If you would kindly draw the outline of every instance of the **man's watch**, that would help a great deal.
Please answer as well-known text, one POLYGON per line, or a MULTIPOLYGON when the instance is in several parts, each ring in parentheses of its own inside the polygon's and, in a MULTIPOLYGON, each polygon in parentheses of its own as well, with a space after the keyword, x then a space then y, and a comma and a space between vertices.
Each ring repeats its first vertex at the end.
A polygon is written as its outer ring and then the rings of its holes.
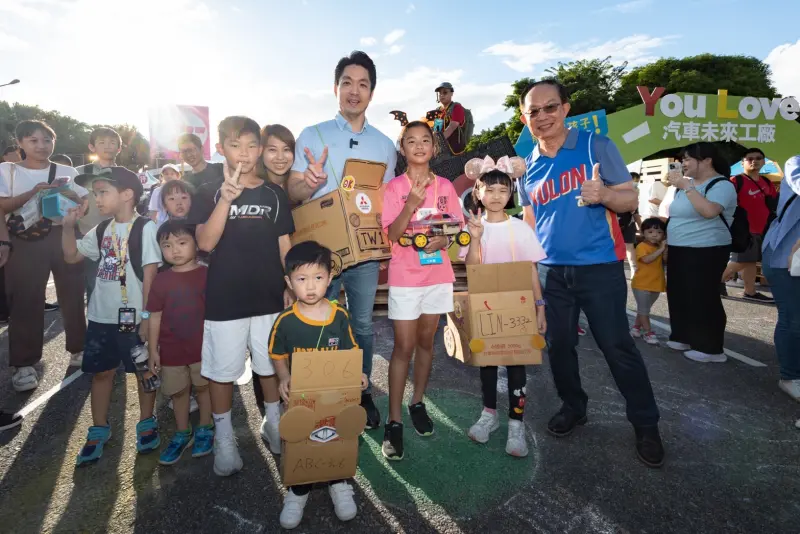
POLYGON ((10 241, 0 240, 0 246, 6 246, 10 249, 8 250, 13 250, 13 246, 11 242, 10 241))
POLYGON ((141 318, 144 320, 146 320, 150 318, 150 312, 148 311, 142 311, 141 314, 141 318))

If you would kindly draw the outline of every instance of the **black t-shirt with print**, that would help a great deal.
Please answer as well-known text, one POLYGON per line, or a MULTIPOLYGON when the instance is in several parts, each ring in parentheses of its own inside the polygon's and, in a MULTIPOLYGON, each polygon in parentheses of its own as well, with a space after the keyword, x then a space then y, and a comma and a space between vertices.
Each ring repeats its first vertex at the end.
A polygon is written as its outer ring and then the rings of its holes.
MULTIPOLYGON (((281 262, 278 241, 279 237, 295 232, 287 196, 281 188, 269 182, 255 188, 245 188, 240 196, 232 203, 222 236, 211 255, 206 293, 206 320, 225 321, 278 313, 284 309, 283 294, 285 288, 283 267, 281 262)), ((219 199, 219 190, 213 198, 216 203, 219 199)), ((204 215, 206 221, 211 215, 210 211, 204 215)))

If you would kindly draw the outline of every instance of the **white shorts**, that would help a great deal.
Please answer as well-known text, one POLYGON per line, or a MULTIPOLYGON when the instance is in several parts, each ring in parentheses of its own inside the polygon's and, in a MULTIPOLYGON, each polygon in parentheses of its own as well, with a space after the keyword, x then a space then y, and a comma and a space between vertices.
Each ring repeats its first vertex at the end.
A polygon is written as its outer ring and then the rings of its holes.
POLYGON ((269 355, 268 344, 272 327, 279 313, 227 321, 205 321, 202 354, 202 362, 201 375, 216 382, 225 383, 236 381, 245 372, 246 348, 250 349, 253 372, 261 376, 271 376, 275 374, 274 368, 269 355))
POLYGON ((454 311, 453 288, 453 283, 447 283, 421 287, 405 287, 389 286, 388 318, 394 320, 416 320, 423 314, 444 314, 454 311))

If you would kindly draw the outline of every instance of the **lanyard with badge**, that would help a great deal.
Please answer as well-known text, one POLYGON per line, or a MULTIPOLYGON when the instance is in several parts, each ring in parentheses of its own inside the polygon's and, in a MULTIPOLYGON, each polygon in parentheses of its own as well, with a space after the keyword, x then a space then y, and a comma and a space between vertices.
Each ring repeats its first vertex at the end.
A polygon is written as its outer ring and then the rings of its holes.
MULTIPOLYGON (((438 179, 434 174, 434 194, 433 201, 434 207, 428 208, 418 208, 415 214, 416 220, 420 221, 427 217, 438 213, 436 206, 438 199, 438 179)), ((419 260, 421 265, 438 265, 443 263, 442 253, 441 249, 431 253, 428 253, 423 250, 418 250, 419 260)), ((410 189, 413 188, 413 184, 406 173, 406 178, 408 182, 410 189)))
POLYGON ((110 225, 112 247, 116 258, 118 277, 120 286, 122 306, 119 310, 118 319, 118 326, 119 332, 128 333, 136 332, 136 309, 128 307, 127 278, 127 272, 126 263, 129 253, 129 239, 133 224, 133 221, 127 224, 127 236, 118 243, 118 237, 116 233, 116 221, 113 219, 110 225))

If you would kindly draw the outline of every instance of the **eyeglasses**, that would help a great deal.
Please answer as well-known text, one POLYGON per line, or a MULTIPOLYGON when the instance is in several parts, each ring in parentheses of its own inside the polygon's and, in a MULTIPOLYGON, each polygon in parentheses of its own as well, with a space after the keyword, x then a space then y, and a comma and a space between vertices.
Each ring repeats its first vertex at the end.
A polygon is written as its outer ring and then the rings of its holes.
POLYGON ((543 112, 548 115, 552 115, 561 107, 561 103, 552 103, 544 106, 540 108, 533 108, 528 111, 522 113, 527 116, 528 116, 529 120, 535 119, 543 112))

